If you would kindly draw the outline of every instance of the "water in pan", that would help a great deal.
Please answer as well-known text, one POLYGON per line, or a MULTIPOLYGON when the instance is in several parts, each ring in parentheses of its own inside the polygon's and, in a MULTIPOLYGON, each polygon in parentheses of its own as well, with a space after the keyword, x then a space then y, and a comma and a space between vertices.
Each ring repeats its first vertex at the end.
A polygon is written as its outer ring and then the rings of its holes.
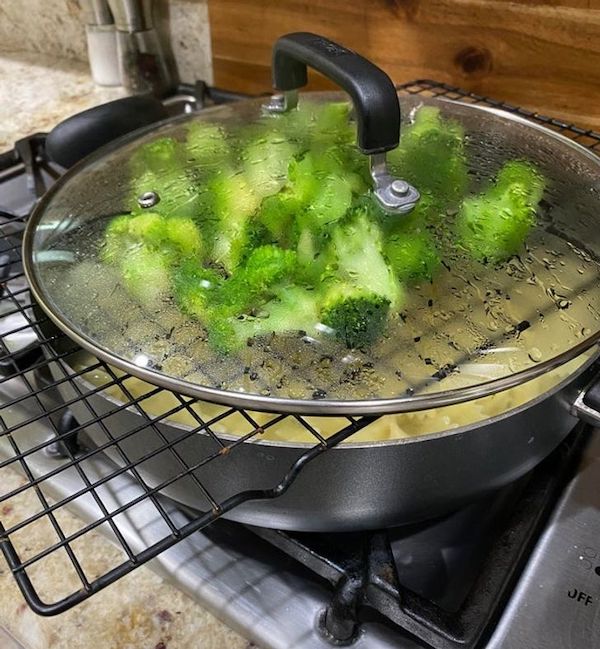
MULTIPOLYGON (((546 180, 545 194, 537 215, 538 224, 518 254, 498 265, 473 261, 454 241, 456 210, 448 211, 439 227, 445 262, 432 282, 422 282, 407 288, 401 305, 394 314, 383 338, 367 349, 347 349, 325 334, 309 333, 256 339, 236 353, 227 357, 210 350, 202 324, 182 314, 168 293, 150 309, 136 304, 124 289, 114 268, 99 262, 97 254, 109 216, 122 210, 129 190, 127 178, 114 179, 114 168, 126 166, 133 144, 91 165, 86 173, 73 177, 51 201, 41 224, 67 223, 66 232, 39 229, 36 244, 39 282, 51 298, 52 305, 74 328, 122 358, 195 384, 262 395, 307 399, 362 399, 431 392, 484 383, 546 361, 596 334, 599 328, 600 292, 597 286, 599 241, 596 223, 600 182, 599 163, 532 128, 464 107, 442 105, 442 111, 463 123, 467 136, 467 157, 471 170, 470 192, 476 192, 490 180, 504 161, 512 159, 532 160, 546 180), (72 216, 64 222, 65 210, 72 216)), ((184 126, 170 126, 159 134, 183 138, 184 126)), ((245 110, 256 113, 257 105, 251 104, 245 110)), ((406 100, 408 109, 415 107, 414 100, 406 100)))

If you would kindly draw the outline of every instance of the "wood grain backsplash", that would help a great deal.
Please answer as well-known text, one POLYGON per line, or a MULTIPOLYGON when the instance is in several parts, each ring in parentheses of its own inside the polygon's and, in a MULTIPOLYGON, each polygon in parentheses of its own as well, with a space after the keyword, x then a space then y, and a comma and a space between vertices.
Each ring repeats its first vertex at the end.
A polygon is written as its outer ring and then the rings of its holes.
MULTIPOLYGON (((492 0, 209 0, 209 5, 215 84, 248 92, 264 92, 270 89, 270 68, 271 46, 278 36, 291 31, 313 31, 338 41, 371 59, 381 67, 398 83, 420 78, 436 79, 600 130, 600 0, 523 0, 516 2, 492 0)), ((330 87, 327 81, 312 74, 310 88, 315 89, 330 87)))

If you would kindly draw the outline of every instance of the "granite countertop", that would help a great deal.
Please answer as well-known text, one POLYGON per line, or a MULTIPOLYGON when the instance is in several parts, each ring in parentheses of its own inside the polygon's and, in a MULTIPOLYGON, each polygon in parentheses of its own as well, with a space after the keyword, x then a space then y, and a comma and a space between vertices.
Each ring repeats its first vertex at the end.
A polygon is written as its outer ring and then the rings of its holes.
MULTIPOLYGON (((246 649, 253 645, 228 628, 186 595, 164 581, 147 567, 143 566, 66 613, 48 618, 38 616, 29 609, 17 587, 4 560, 0 554, 0 646, 12 649, 12 636, 28 649, 105 647, 111 649, 246 649)), ((48 130, 59 121, 86 108, 122 96, 119 88, 96 88, 92 82, 86 65, 41 54, 0 52, 0 153, 11 148, 15 140, 35 132, 48 130)), ((86 541, 78 547, 78 553, 95 565, 99 573, 104 565, 113 565, 118 550, 101 535, 86 534, 86 541)), ((39 509, 35 496, 28 492, 16 505, 4 505, 1 512, 3 524, 8 525, 39 509)), ((1 475, 3 490, 8 491, 23 483, 24 479, 17 473, 4 469, 1 475)), ((73 515, 61 511, 61 527, 76 529, 82 526, 73 515)), ((32 548, 44 546, 44 531, 41 526, 37 532, 32 531, 28 544, 32 548)), ((58 580, 67 578, 58 570, 46 575, 55 588, 58 580)))

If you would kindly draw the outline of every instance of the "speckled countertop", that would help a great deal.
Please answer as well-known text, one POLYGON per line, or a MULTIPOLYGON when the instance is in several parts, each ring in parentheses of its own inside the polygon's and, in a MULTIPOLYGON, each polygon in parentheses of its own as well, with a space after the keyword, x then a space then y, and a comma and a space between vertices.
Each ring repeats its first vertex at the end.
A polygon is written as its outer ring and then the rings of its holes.
MULTIPOLYGON (((2 627, 28 649, 66 648, 73 649, 96 647, 111 649, 245 649, 253 645, 229 629, 187 596, 168 584, 146 567, 141 567, 70 611, 58 616, 47 618, 37 616, 26 605, 3 559, 0 554, 0 643, 2 647, 11 647, 10 640, 1 633, 2 627)), ((43 54, 0 52, 0 153, 10 148, 16 139, 37 131, 48 130, 60 120, 89 107, 119 97, 122 91, 112 88, 103 89, 93 86, 85 64, 53 58, 43 54)), ((85 546, 77 548, 101 571, 103 565, 113 563, 118 550, 102 536, 92 534, 86 537, 85 546)), ((5 525, 10 525, 12 520, 22 520, 28 511, 36 511, 35 495, 31 494, 16 505, 3 505, 2 518, 5 525)), ((4 470, 2 474, 3 490, 8 491, 23 482, 23 478, 15 473, 4 470)), ((44 529, 40 527, 37 533, 32 533, 27 543, 33 548, 44 545, 44 529)), ((77 520, 66 512, 61 512, 61 525, 64 529, 81 527, 77 520)), ((67 579, 59 569, 47 575, 55 589, 57 580, 67 579)))

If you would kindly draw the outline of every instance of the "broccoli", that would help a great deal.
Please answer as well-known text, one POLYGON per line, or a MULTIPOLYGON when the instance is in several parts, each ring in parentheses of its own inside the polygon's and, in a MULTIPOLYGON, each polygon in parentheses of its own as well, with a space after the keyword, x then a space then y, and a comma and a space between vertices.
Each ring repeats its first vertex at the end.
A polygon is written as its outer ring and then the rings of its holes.
POLYGON ((174 263, 180 259, 191 256, 198 257, 202 254, 202 240, 198 227, 191 219, 176 217, 165 217, 155 212, 145 211, 139 214, 118 216, 113 218, 108 225, 105 233, 104 244, 100 252, 102 260, 119 264, 131 249, 137 249, 142 246, 162 257, 168 263, 174 263))
POLYGON ((216 294, 221 290, 224 280, 216 270, 203 267, 196 259, 187 258, 178 266, 173 275, 172 283, 174 296, 181 309, 186 313, 200 319, 204 318, 208 312, 216 294))
POLYGON ((252 218, 258 207, 260 202, 259 198, 243 174, 226 169, 217 174, 209 184, 209 191, 212 196, 214 214, 217 221, 213 224, 214 230, 214 239, 212 253, 212 260, 222 264, 228 273, 233 273, 256 242, 254 235, 257 231, 254 226, 252 218))
POLYGON ((262 203, 258 218, 275 240, 285 245, 290 245, 297 240, 301 230, 308 227, 314 232, 325 229, 343 217, 351 205, 354 192, 362 191, 364 183, 358 174, 344 174, 343 163, 332 151, 308 151, 302 157, 292 159, 289 165, 287 185, 275 195, 267 197, 262 203))
POLYGON ((391 169, 416 187, 420 193, 428 193, 444 207, 456 205, 464 196, 468 182, 467 168, 464 150, 464 133, 461 125, 456 122, 442 118, 439 109, 431 106, 421 106, 414 115, 414 122, 404 129, 399 147, 388 153, 388 159, 391 169))
POLYGON ((361 199, 355 203, 355 209, 364 210, 371 220, 379 224, 382 235, 384 257, 400 283, 413 283, 423 280, 431 280, 441 263, 436 241, 431 231, 442 217, 437 211, 438 205, 428 194, 424 194, 411 213, 400 218, 389 218, 374 201, 361 199))
POLYGON ((347 102, 334 102, 320 103, 303 100, 299 104, 297 108, 276 117, 279 126, 288 139, 296 142, 306 150, 315 144, 328 146, 333 145, 353 145, 355 141, 356 127, 350 120, 351 105, 347 102))
POLYGON ((184 313, 203 324, 210 347, 223 354, 235 353, 252 337, 301 333, 330 336, 348 348, 366 348, 383 336, 388 323, 403 305, 405 285, 431 280, 441 264, 440 257, 457 243, 478 259, 500 261, 518 249, 534 221, 535 208, 543 193, 543 182, 531 164, 517 161, 505 164, 492 186, 479 195, 463 199, 468 184, 463 130, 459 124, 442 118, 438 109, 426 105, 415 111, 413 123, 405 129, 399 149, 389 154, 391 169, 418 187, 422 198, 411 213, 395 219, 384 213, 369 191, 372 185, 367 160, 355 147, 355 130, 348 103, 326 104, 302 102, 298 109, 235 128, 243 143, 233 147, 230 128, 200 121, 189 126, 183 143, 164 136, 144 145, 131 158, 133 198, 146 191, 157 191, 161 200, 152 210, 142 210, 134 199, 129 214, 113 218, 106 229, 99 256, 120 271, 124 287, 143 305, 156 305, 157 299, 172 299, 184 313))
POLYGON ((425 228, 413 227, 407 227, 403 230, 397 229, 393 237, 387 240, 384 247, 385 255, 398 280, 404 283, 412 283, 424 280, 431 280, 440 265, 440 259, 433 236, 425 228))
POLYGON ((264 198, 277 193, 286 183, 289 165, 293 157, 298 151, 298 147, 277 131, 270 130, 268 131, 261 131, 246 145, 241 153, 241 157, 246 179, 257 196, 264 198))
POLYGON ((290 277, 296 265, 296 255, 294 251, 282 249, 276 246, 263 246, 254 249, 244 264, 230 278, 225 278, 213 269, 202 267, 197 260, 188 259, 175 271, 173 285, 176 299, 183 311, 200 320, 208 331, 209 344, 219 351, 229 351, 239 347, 240 341, 232 325, 233 320, 257 310, 270 299, 274 297, 278 283, 290 277))
POLYGON ((150 171, 159 175, 168 170, 174 167, 180 166, 183 161, 179 143, 172 138, 166 137, 162 137, 154 140, 145 144, 135 151, 131 158, 131 166, 134 171, 140 173, 146 171, 150 171))
MULTIPOLYGON (((241 318, 232 318, 227 321, 227 334, 233 337, 219 336, 219 342, 229 351, 241 346, 250 338, 275 334, 290 334, 299 332, 316 333, 316 328, 319 322, 318 307, 318 296, 316 291, 292 285, 285 287, 278 291, 276 297, 263 305, 256 316, 245 316, 241 318)), ((223 334, 223 326, 218 333, 223 334)))
POLYGON ((497 175, 494 183, 479 195, 466 198, 463 202, 458 215, 456 225, 456 233, 460 244, 477 260, 498 263, 506 260, 519 251, 535 221, 536 206, 541 199, 544 189, 544 182, 537 170, 529 162, 519 161, 510 161, 505 164, 497 175))
POLYGON ((336 338, 345 344, 348 348, 365 347, 376 341, 382 334, 386 324, 391 300, 374 292, 350 285, 340 284, 335 284, 326 294, 320 306, 320 321, 332 329, 336 338))
POLYGON ((197 257, 201 254, 202 242, 198 228, 190 219, 162 216, 154 212, 145 212, 141 214, 116 216, 110 221, 106 229, 103 243, 99 251, 100 258, 105 262, 118 266, 125 287, 141 304, 152 305, 162 295, 167 295, 170 287, 171 269, 183 259, 197 257))
POLYGON ((212 168, 217 167, 227 161, 231 154, 231 150, 225 133, 221 126, 204 121, 195 121, 188 126, 185 144, 185 151, 188 158, 199 166, 212 168))
POLYGON ((124 287, 141 305, 152 306, 162 297, 168 295, 170 285, 169 264, 165 258, 143 246, 129 250, 122 258, 120 264, 120 270, 124 287))
POLYGON ((291 285, 280 288, 272 299, 266 302, 252 315, 245 313, 233 316, 227 307, 218 306, 210 310, 209 316, 203 323, 208 331, 208 342, 213 349, 224 354, 229 354, 238 350, 251 338, 276 334, 283 335, 298 332, 315 332, 318 324, 317 291, 291 285))
POLYGON ((333 330, 335 337, 349 347, 364 347, 373 343, 383 333, 390 308, 398 309, 402 300, 402 288, 383 255, 384 244, 381 230, 370 218, 369 208, 360 205, 355 207, 349 217, 332 228, 330 242, 316 266, 321 272, 320 279, 323 289, 323 294, 319 302, 319 313, 321 322, 333 330))
POLYGON ((393 309, 400 307, 403 294, 401 286, 384 258, 384 244, 381 230, 369 217, 369 212, 361 206, 357 208, 349 218, 332 229, 329 249, 326 253, 328 261, 328 268, 325 272, 324 280, 342 281, 353 286, 369 291, 387 299, 393 309))
POLYGON ((285 250, 273 245, 266 245, 254 249, 244 264, 239 268, 235 274, 225 281, 221 290, 216 296, 216 301, 232 315, 239 315, 259 306, 273 295, 271 291, 273 286, 292 275, 296 265, 296 253, 291 250, 285 250))

